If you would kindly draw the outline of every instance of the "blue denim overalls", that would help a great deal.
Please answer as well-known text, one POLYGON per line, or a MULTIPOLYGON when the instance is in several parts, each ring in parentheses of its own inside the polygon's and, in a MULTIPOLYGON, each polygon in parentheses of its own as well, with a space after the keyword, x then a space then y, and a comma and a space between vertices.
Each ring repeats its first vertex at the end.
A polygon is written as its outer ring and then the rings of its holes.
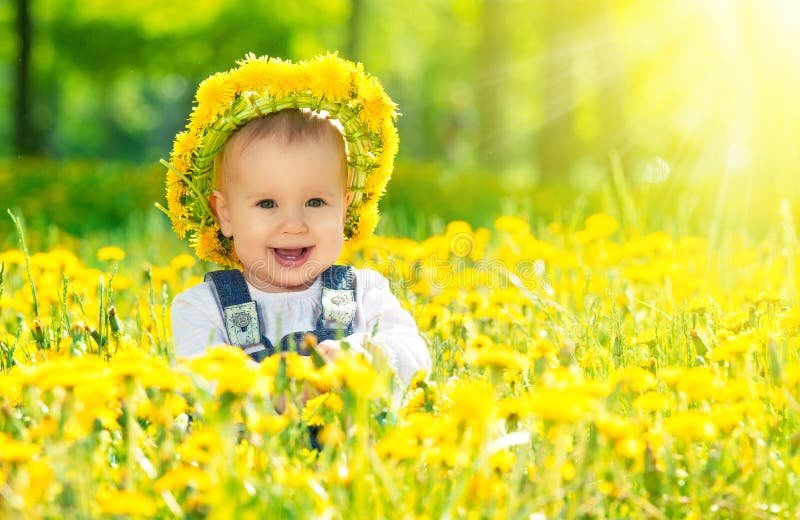
POLYGON ((224 323, 230 344, 244 349, 253 360, 260 362, 277 351, 284 352, 294 349, 303 356, 311 353, 303 349, 303 337, 308 333, 313 333, 319 342, 330 339, 339 339, 352 333, 356 308, 355 295, 355 274, 352 266, 332 265, 321 274, 322 282, 322 311, 317 320, 315 329, 311 331, 299 331, 288 334, 281 339, 277 349, 266 336, 261 333, 260 317, 255 303, 251 297, 242 272, 238 270, 223 270, 206 273, 205 280, 213 283, 222 313, 224 323))
MULTIPOLYGON (((254 361, 259 362, 276 353, 276 349, 268 338, 261 333, 260 318, 256 304, 252 299, 242 272, 238 270, 221 270, 206 273, 205 281, 213 283, 222 313, 224 323, 230 344, 242 348, 254 361)), ((332 265, 322 273, 322 310, 313 331, 299 331, 288 334, 281 339, 277 351, 284 352, 293 350, 302 355, 311 355, 310 351, 304 348, 303 338, 308 333, 313 333, 319 342, 329 339, 339 339, 351 334, 356 310, 355 295, 355 276, 353 266, 332 265)), ((308 426, 311 448, 321 451, 322 447, 318 439, 320 427, 308 426)))

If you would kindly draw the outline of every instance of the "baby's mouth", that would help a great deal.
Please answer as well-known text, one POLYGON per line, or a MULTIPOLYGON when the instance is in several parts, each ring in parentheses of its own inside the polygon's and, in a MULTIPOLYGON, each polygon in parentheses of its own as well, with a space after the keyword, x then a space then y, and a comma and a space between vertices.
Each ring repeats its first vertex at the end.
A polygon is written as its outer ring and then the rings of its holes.
POLYGON ((284 267, 297 267, 303 263, 308 258, 313 247, 291 248, 272 248, 272 250, 278 263, 284 267))

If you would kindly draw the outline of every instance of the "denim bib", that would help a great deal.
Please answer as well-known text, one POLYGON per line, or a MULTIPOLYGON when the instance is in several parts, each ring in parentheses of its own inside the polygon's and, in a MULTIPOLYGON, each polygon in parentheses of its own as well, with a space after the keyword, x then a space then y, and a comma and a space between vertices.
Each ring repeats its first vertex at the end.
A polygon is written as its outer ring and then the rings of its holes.
POLYGON ((332 265, 321 274, 322 288, 321 300, 322 308, 314 330, 293 332, 284 336, 276 347, 263 334, 256 302, 252 299, 241 270, 222 270, 205 273, 205 281, 213 283, 222 314, 223 320, 230 344, 245 349, 252 359, 259 362, 277 352, 295 351, 302 355, 311 355, 310 351, 304 347, 303 338, 308 333, 314 334, 319 342, 329 339, 339 339, 351 334, 356 310, 355 293, 355 274, 352 266, 332 265))

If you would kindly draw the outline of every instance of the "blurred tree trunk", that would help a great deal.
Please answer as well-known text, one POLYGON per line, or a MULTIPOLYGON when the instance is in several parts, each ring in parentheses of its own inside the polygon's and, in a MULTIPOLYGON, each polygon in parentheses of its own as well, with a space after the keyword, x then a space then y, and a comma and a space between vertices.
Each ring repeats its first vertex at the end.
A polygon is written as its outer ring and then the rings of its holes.
POLYGON ((32 103, 30 73, 30 63, 32 36, 32 26, 30 12, 30 0, 17 0, 17 34, 19 42, 19 53, 16 66, 16 97, 14 111, 15 138, 14 143, 16 155, 33 155, 40 151, 40 142, 37 138, 35 125, 32 115, 32 103))
POLYGON ((482 164, 502 168, 507 157, 502 100, 503 88, 507 79, 509 55, 506 19, 508 8, 508 0, 483 0, 482 11, 482 36, 479 51, 478 73, 475 92, 479 121, 477 145, 477 157, 482 164))
POLYGON ((351 9, 349 18, 347 24, 347 40, 345 48, 346 54, 345 58, 355 61, 360 61, 359 51, 360 39, 361 13, 364 8, 364 4, 363 0, 351 0, 351 9))
POLYGON ((535 138, 537 142, 538 155, 541 177, 544 182, 556 182, 566 178, 572 165, 573 140, 572 119, 576 101, 573 71, 574 50, 570 30, 575 34, 574 11, 569 5, 574 2, 558 0, 544 3, 546 25, 543 31, 544 42, 543 47, 542 101, 544 119, 543 124, 535 138))

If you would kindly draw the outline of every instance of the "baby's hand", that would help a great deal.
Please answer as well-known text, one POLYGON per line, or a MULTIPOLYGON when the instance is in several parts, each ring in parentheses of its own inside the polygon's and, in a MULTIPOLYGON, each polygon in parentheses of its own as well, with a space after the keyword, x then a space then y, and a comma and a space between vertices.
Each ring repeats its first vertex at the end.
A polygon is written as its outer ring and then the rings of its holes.
POLYGON ((341 343, 337 340, 325 340, 318 344, 316 348, 325 359, 328 363, 334 361, 339 351, 341 351, 341 343))

